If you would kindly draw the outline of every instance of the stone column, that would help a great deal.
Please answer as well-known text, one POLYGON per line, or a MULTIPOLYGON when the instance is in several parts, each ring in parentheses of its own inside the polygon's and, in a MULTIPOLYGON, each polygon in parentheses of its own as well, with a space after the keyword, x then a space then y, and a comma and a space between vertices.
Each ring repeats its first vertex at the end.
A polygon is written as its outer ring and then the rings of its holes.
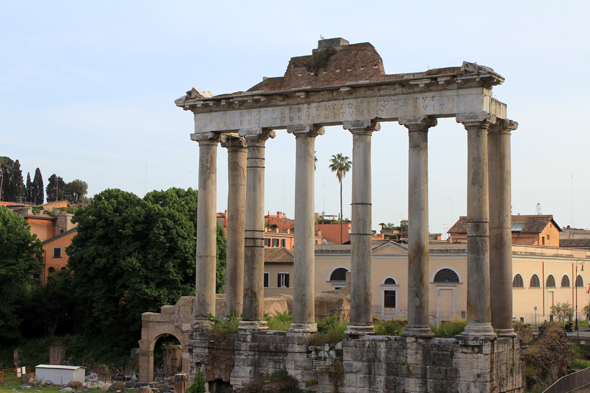
POLYGON ((294 134, 296 138, 296 156, 295 235, 294 258, 293 320, 289 331, 296 333, 311 333, 317 331, 317 325, 315 321, 314 298, 314 260, 315 256, 314 219, 314 186, 315 140, 316 136, 324 134, 324 127, 312 125, 297 125, 288 127, 288 132, 294 134))
POLYGON ((490 199, 489 203, 490 209, 490 271, 491 319, 492 325, 499 337, 506 336, 512 337, 516 336, 512 324, 513 297, 512 284, 512 249, 511 226, 511 166, 510 139, 511 131, 518 127, 518 122, 502 119, 498 119, 495 125, 491 126, 488 131, 489 177, 490 199))
POLYGON ((263 318, 264 282, 264 186, 265 164, 265 143, 268 138, 274 138, 275 132, 269 129, 241 129, 238 134, 247 140, 247 184, 246 207, 245 236, 244 271, 244 297, 243 318, 238 328, 244 330, 266 329, 266 323, 263 318))
POLYGON ((191 140, 199 142, 199 173, 196 254, 196 303, 194 319, 194 326, 208 326, 211 322, 206 318, 209 314, 216 315, 216 295, 216 228, 217 224, 216 213, 217 183, 216 172, 217 148, 219 140, 219 134, 213 133, 201 133, 199 134, 191 134, 191 140))
POLYGON ((352 199, 352 225, 350 238, 352 247, 351 274, 351 306, 350 321, 346 334, 356 336, 375 333, 372 321, 372 290, 371 286, 372 254, 371 242, 372 234, 371 222, 372 218, 371 199, 371 134, 381 128, 378 122, 366 120, 345 122, 342 127, 348 130, 353 134, 352 199))
POLYGON ((489 262, 489 212, 487 131, 490 125, 496 122, 496 117, 485 112, 457 114, 457 122, 463 123, 468 133, 468 181, 467 190, 468 196, 467 219, 467 264, 468 270, 467 297, 467 325, 463 333, 456 337, 460 340, 472 341, 496 339, 496 335, 493 331, 491 324, 489 262))
POLYGON ((222 137, 222 147, 228 148, 228 201, 227 234, 226 267, 226 308, 228 316, 233 312, 236 317, 241 316, 243 310, 244 266, 245 221, 246 211, 246 187, 247 153, 246 142, 244 138, 235 136, 222 137))
POLYGON ((403 334, 404 336, 419 337, 434 337, 429 325, 429 236, 428 213, 428 128, 436 126, 437 120, 422 116, 411 116, 397 120, 409 130, 409 156, 408 219, 409 223, 408 234, 408 323, 403 334))

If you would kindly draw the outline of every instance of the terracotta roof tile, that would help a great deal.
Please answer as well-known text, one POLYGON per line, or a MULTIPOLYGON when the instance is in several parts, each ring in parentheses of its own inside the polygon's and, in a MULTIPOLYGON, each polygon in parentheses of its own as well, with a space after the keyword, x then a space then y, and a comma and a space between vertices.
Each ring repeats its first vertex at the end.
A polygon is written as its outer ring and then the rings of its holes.
POLYGON ((294 257, 293 253, 288 250, 284 248, 264 248, 264 262, 285 263, 294 263, 294 257))
POLYGON ((590 239, 560 239, 560 247, 579 247, 590 248, 590 239))
POLYGON ((533 245, 538 241, 538 237, 513 237, 512 240, 512 244, 519 245, 533 245))

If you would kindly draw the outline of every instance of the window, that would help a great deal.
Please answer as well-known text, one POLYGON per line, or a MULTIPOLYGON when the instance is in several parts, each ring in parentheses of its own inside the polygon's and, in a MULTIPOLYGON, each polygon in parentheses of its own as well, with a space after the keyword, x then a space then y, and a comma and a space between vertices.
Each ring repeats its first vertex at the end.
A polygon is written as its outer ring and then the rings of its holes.
POLYGON ((279 240, 281 240, 277 238, 273 238, 272 241, 272 247, 277 248, 279 247, 279 240))
POLYGON ((556 285, 554 277, 551 275, 550 274, 547 278, 546 283, 546 287, 556 287, 556 285))
POLYGON ((268 288, 269 286, 269 274, 270 273, 266 272, 264 274, 264 288, 268 288))
POLYGON ((542 239, 542 245, 545 245, 545 237, 540 238, 542 239))
POLYGON ((346 274, 348 270, 344 268, 338 268, 333 271, 330 277, 330 281, 346 281, 346 274))
POLYGON ((520 274, 516 274, 513 280, 513 285, 512 283, 513 288, 524 288, 524 284, 522 276, 520 274))
POLYGON ((570 287, 570 280, 568 276, 566 275, 565 274, 562 278, 561 283, 561 287, 570 287))
POLYGON ((459 283, 460 281, 458 276, 453 270, 446 268, 439 270, 436 274, 433 281, 435 283, 459 283))
POLYGON ((278 276, 278 282, 277 286, 280 288, 283 287, 288 288, 289 286, 289 274, 287 273, 279 273, 278 276))
POLYGON ((55 271, 55 269, 53 267, 49 267, 48 272, 49 273, 51 273, 55 271))
POLYGON ((576 279, 576 283, 575 286, 578 287, 584 287, 583 279, 581 275, 578 275, 576 279))
POLYGON ((546 238, 547 236, 547 240, 550 240, 550 234, 547 234, 546 238))
POLYGON ((384 307, 387 308, 396 308, 396 291, 392 291, 386 290, 384 292, 384 307))
POLYGON ((266 247, 270 247, 270 243, 271 239, 269 238, 265 238, 264 241, 264 246, 266 247))
POLYGON ((281 239, 281 246, 282 248, 286 248, 286 239, 281 239))
POLYGON ((396 281, 392 278, 390 277, 386 279, 384 283, 386 285, 396 285, 396 281))
POLYGON ((533 288, 539 288, 540 286, 540 282, 539 277, 535 274, 531 277, 530 282, 530 287, 533 288))
POLYGON ((61 252, 61 247, 54 247, 53 250, 53 258, 60 258, 62 257, 61 252))

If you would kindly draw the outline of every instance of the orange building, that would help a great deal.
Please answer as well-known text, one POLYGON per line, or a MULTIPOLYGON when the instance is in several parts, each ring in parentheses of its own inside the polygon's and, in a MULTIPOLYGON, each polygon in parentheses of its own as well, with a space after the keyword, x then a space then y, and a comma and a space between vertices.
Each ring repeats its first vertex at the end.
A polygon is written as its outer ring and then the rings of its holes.
MULTIPOLYGON (((562 230, 553 219, 553 215, 522 215, 512 215, 512 223, 511 227, 512 233, 512 243, 516 245, 528 245, 558 247, 560 246, 560 233, 562 230)), ((465 216, 461 216, 459 220, 448 230, 449 238, 448 242, 465 242, 467 238, 467 229, 466 231, 467 220, 465 216)))
POLYGON ((53 271, 66 269, 68 261, 68 256, 65 250, 71 244, 72 238, 77 234, 77 227, 75 227, 58 235, 43 241, 42 246, 44 250, 44 253, 42 257, 43 269, 43 273, 41 279, 42 283, 45 284, 48 276, 53 271))
POLYGON ((269 213, 265 216, 265 223, 267 223, 269 227, 275 227, 281 229, 292 229, 294 226, 294 219, 289 219, 281 212, 277 212, 276 216, 269 213))
MULTIPOLYGON (((339 244, 341 243, 340 239, 341 239, 340 235, 341 227, 340 222, 335 224, 315 224, 315 231, 320 231, 323 238, 327 239, 335 243, 339 244)), ((346 244, 350 242, 351 223, 346 221, 342 225, 342 244, 346 244)))

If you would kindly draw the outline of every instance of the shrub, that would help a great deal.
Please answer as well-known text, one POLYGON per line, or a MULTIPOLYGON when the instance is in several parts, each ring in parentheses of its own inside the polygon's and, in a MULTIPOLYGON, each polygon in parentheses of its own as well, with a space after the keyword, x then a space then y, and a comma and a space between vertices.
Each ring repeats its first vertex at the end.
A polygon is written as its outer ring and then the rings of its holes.
POLYGON ((238 327, 242 317, 236 317, 233 311, 230 316, 222 320, 215 317, 211 315, 208 316, 208 318, 213 324, 211 329, 211 333, 224 334, 234 334, 238 332, 238 327))
POLYGON ((388 321, 381 321, 375 325, 375 333, 378 335, 393 336, 397 336, 401 335, 404 331, 405 326, 407 321, 397 319, 393 319, 388 321))
POLYGON ((318 332, 312 335, 309 340, 308 345, 321 346, 327 343, 335 344, 345 339, 345 332, 349 322, 342 322, 338 321, 338 317, 335 315, 326 318, 318 323, 318 332))
POLYGON ((200 372, 198 372, 194 379, 194 381, 191 385, 186 391, 186 393, 205 393, 205 384, 204 375, 200 372))
POLYGON ((293 317, 286 312, 282 313, 276 312, 274 316, 265 315, 265 319, 267 322, 269 330, 274 330, 287 331, 290 327, 293 321, 293 317))
POLYGON ((70 381, 67 385, 67 387, 69 387, 75 390, 80 390, 82 389, 84 385, 82 382, 78 381, 70 381))
POLYGON ((463 332, 467 323, 467 321, 463 319, 455 319, 451 321, 433 325, 431 325, 431 329, 435 335, 435 337, 446 338, 453 338, 457 335, 463 332))
POLYGON ((124 392, 126 391, 126 387, 125 387, 124 383, 120 382, 115 382, 109 387, 108 391, 111 392, 115 392, 119 391, 124 392))

